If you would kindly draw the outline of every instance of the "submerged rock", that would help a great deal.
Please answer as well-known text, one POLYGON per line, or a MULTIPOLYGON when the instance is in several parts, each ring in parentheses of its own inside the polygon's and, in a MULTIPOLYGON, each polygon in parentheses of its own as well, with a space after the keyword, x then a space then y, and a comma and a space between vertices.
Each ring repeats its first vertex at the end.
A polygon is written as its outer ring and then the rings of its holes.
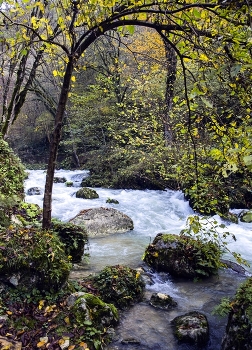
POLYGON ((246 282, 241 285, 236 294, 234 300, 230 302, 230 310, 227 323, 226 332, 221 345, 221 350, 252 350, 252 278, 250 277, 246 282))
POLYGON ((38 187, 33 187, 27 190, 27 195, 41 195, 42 193, 42 189, 38 187))
POLYGON ((208 322, 206 316, 199 312, 193 311, 175 318, 171 321, 174 326, 174 334, 180 342, 186 343, 190 343, 195 344, 199 346, 207 343, 209 339, 209 329, 208 322))
POLYGON ((95 237, 102 236, 107 234, 120 233, 126 232, 133 229, 134 227, 132 219, 125 214, 113 208, 105 208, 101 207, 99 208, 94 208, 83 210, 72 219, 69 221, 72 223, 79 226, 83 226, 86 228, 88 236, 95 237))
POLYGON ((150 299, 150 305, 152 305, 154 307, 164 310, 168 310, 173 308, 177 306, 177 302, 174 301, 172 297, 166 294, 162 293, 153 293, 150 299))

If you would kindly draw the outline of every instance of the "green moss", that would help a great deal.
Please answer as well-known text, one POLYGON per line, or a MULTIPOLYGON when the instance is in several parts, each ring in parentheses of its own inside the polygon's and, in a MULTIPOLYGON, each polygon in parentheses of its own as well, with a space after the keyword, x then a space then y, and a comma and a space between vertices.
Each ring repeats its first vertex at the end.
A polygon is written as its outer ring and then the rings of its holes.
POLYGON ((43 289, 58 289, 67 279, 72 265, 66 255, 64 249, 65 248, 63 244, 56 235, 51 232, 44 231, 32 228, 13 228, 11 227, 0 234, 0 244, 1 248, 0 253, 0 262, 1 260, 0 271, 1 274, 8 274, 20 271, 25 276, 30 276, 37 275, 38 279, 38 285, 43 289))
POLYGON ((100 297, 106 302, 114 304, 117 307, 121 309, 125 308, 129 306, 135 302, 142 299, 145 285, 139 272, 131 268, 119 265, 114 266, 109 266, 104 268, 100 273, 100 274, 94 277, 90 281, 98 292, 100 297))
POLYGON ((86 187, 79 189, 76 193, 76 198, 91 199, 99 198, 99 196, 96 191, 86 187))
POLYGON ((66 223, 58 221, 52 221, 52 227, 53 231, 58 235, 61 241, 64 245, 66 254, 72 258, 72 262, 76 263, 81 262, 85 251, 85 247, 87 247, 88 243, 88 239, 85 227, 78 226, 70 223, 66 223))
POLYGON ((165 234, 158 234, 153 241, 153 243, 148 246, 146 250, 143 258, 146 263, 158 270, 162 271, 166 271, 174 275, 191 278, 192 277, 205 277, 217 273, 219 267, 219 263, 221 252, 217 244, 211 241, 205 241, 198 239, 194 239, 188 236, 183 235, 165 234))
POLYGON ((0 221, 0 226, 8 227, 10 221, 9 218, 10 217, 12 208, 24 198, 24 185, 25 173, 24 168, 18 158, 9 147, 7 143, 2 139, 0 134, 0 221))

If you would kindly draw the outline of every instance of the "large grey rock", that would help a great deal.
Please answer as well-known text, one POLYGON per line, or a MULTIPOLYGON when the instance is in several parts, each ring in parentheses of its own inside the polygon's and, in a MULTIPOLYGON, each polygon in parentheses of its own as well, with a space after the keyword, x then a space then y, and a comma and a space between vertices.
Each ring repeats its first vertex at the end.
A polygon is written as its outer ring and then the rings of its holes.
POLYGON ((133 229, 134 227, 132 219, 125 214, 113 208, 108 208, 100 207, 98 208, 94 208, 83 210, 72 219, 69 221, 72 223, 79 226, 85 226, 86 230, 89 237, 95 237, 102 236, 115 233, 121 233, 126 232, 133 229))

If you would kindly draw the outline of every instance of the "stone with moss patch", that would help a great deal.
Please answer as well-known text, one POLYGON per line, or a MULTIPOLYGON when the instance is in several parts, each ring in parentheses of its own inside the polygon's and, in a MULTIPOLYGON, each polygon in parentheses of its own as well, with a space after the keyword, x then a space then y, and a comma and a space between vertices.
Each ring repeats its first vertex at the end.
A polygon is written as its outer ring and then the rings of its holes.
MULTIPOLYGON (((114 305, 106 303, 96 296, 92 294, 86 293, 74 293, 78 294, 76 299, 71 307, 71 311, 78 324, 82 324, 91 325, 91 324, 96 328, 104 330, 104 327, 115 326, 118 322, 119 318, 117 309, 114 305)), ((72 304, 70 301, 70 305, 72 304)))
POLYGON ((99 197, 98 193, 94 190, 87 187, 84 187, 80 189, 76 192, 76 198, 90 199, 94 199, 99 198, 99 197))
POLYGON ((123 309, 128 307, 133 304, 137 301, 142 300, 145 287, 143 280, 139 271, 125 266, 119 265, 113 266, 108 266, 103 269, 97 276, 91 277, 84 280, 83 284, 89 288, 92 286, 92 290, 96 292, 105 302, 112 303, 118 308, 123 309))
POLYGON ((54 177, 53 182, 56 183, 65 183, 67 181, 65 177, 54 177))
POLYGON ((18 288, 40 288, 43 290, 57 290, 67 281, 72 265, 65 253, 64 246, 55 233, 32 228, 10 228, 0 233, 0 259, 1 263, 0 268, 0 276, 2 281, 10 282, 18 288))
POLYGON ((170 234, 158 234, 153 241, 153 243, 148 246, 145 251, 144 258, 143 258, 146 263, 158 271, 170 272, 170 275, 188 278, 203 277, 209 276, 218 272, 219 261, 221 253, 217 245, 210 241, 208 242, 203 242, 199 240, 195 240, 187 236, 181 236, 170 234))
POLYGON ((205 345, 209 339, 209 327, 208 322, 206 316, 199 312, 193 311, 177 317, 172 320, 172 323, 174 327, 174 334, 180 342, 184 343, 188 343, 195 344, 199 346, 205 345))
POLYGON ((62 242, 65 246, 65 251, 68 256, 71 256, 71 261, 74 263, 78 263, 82 261, 84 255, 85 249, 88 243, 88 239, 86 231, 84 227, 78 226, 70 223, 66 223, 58 221, 52 221, 52 228, 55 233, 56 232, 62 242))
POLYGON ((156 308, 164 310, 168 310, 173 308, 177 306, 177 302, 173 300, 174 299, 170 296, 166 294, 162 293, 153 293, 150 299, 150 305, 151 305, 156 308))
POLYGON ((245 211, 241 212, 240 217, 240 221, 248 223, 251 223, 252 221, 252 210, 248 210, 250 211, 245 211))

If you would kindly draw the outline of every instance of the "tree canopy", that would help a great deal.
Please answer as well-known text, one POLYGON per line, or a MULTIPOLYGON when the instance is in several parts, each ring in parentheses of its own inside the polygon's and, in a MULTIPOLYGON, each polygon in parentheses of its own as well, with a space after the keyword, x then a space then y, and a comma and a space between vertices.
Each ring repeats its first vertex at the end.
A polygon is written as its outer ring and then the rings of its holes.
MULTIPOLYGON (((36 74, 41 73, 48 61, 52 62, 50 74, 61 79, 61 86, 57 99, 57 108, 55 109, 54 130, 52 135, 44 198, 43 225, 46 229, 51 223, 51 202, 53 178, 59 143, 61 138, 62 124, 71 87, 75 83, 77 74, 80 69, 79 62, 81 58, 97 39, 114 30, 121 36, 133 34, 135 26, 154 28, 170 49, 175 51, 184 79, 185 98, 179 107, 185 108, 187 122, 181 127, 181 132, 185 125, 190 137, 190 141, 195 149, 199 130, 192 125, 198 117, 194 112, 199 100, 206 109, 214 109, 214 102, 208 99, 210 75, 212 71, 224 83, 228 73, 227 93, 236 95, 241 105, 247 107, 248 118, 250 118, 250 102, 247 82, 251 77, 251 30, 250 1, 191 1, 146 0, 128 1, 82 0, 14 1, 1 1, 0 19, 1 37, 1 47, 2 111, 0 123, 3 135, 7 135, 10 126, 18 116, 28 93, 34 86, 36 74), (192 64, 195 71, 197 65, 198 71, 202 72, 200 79, 194 78, 192 64)), ((213 121, 212 127, 224 131, 222 123, 213 121)), ((248 165, 252 160, 249 152, 242 158, 248 165)), ((198 158, 195 151, 191 159, 197 169, 198 158)), ((232 159, 231 145, 228 151, 232 159)))

